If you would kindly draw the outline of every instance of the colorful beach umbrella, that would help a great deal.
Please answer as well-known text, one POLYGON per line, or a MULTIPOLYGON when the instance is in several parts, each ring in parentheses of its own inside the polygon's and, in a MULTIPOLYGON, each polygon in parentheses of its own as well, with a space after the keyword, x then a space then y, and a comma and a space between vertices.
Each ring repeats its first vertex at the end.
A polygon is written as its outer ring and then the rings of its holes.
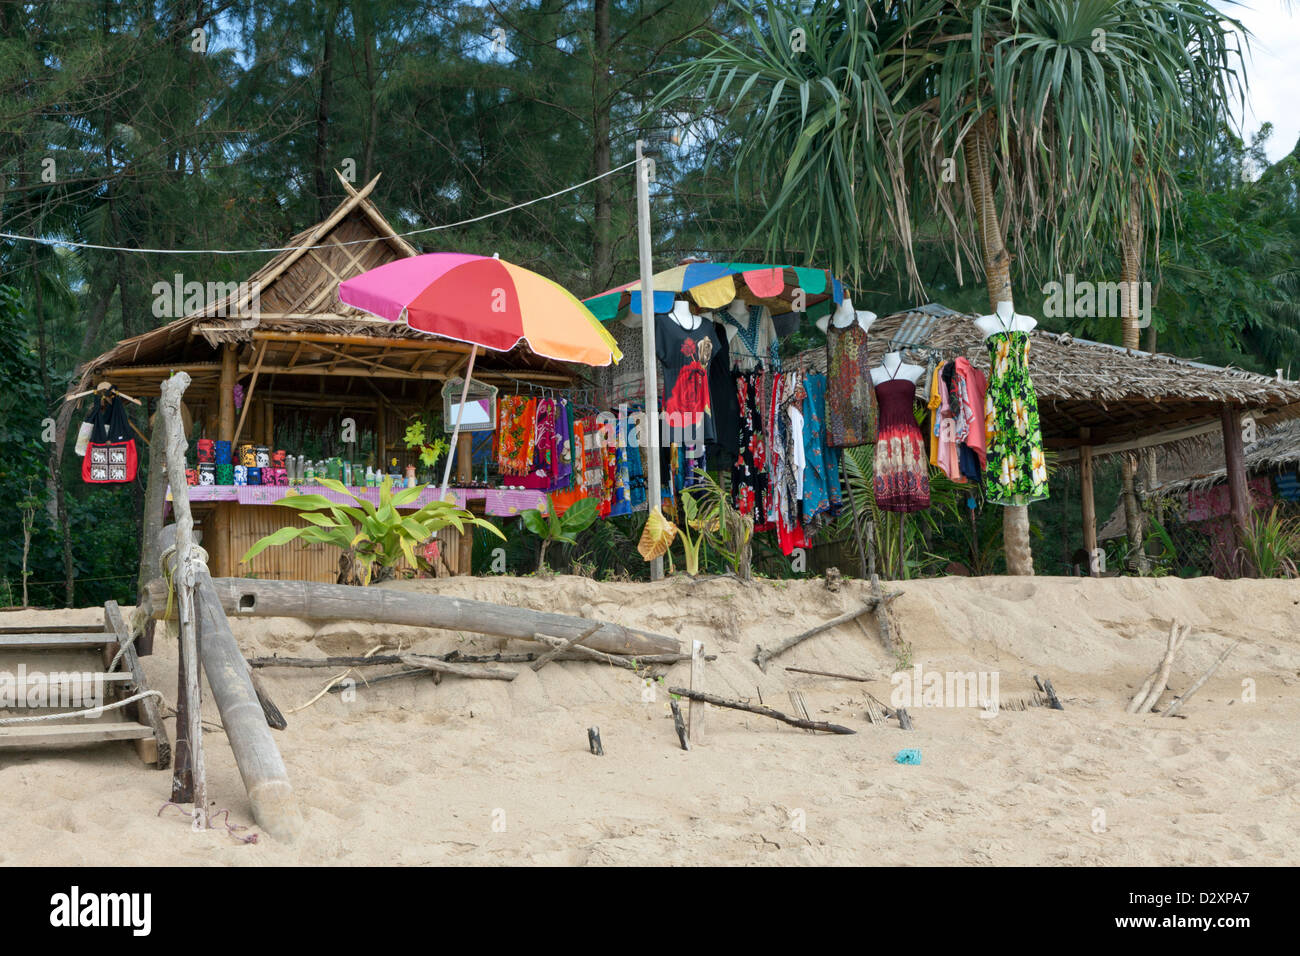
MULTIPOLYGON (((677 295, 688 295, 700 309, 720 309, 737 297, 768 306, 776 313, 791 311, 796 290, 803 290, 805 311, 813 318, 830 311, 843 299, 843 285, 825 270, 794 266, 728 262, 695 262, 679 265, 653 276, 654 312, 661 313, 669 311, 677 295)), ((608 290, 583 301, 600 321, 608 321, 629 313, 642 314, 640 282, 636 281, 608 290)))
MULTIPOLYGON (((339 301, 393 322, 404 319, 410 328, 472 345, 452 442, 454 451, 479 346, 505 353, 524 341, 532 352, 551 359, 604 367, 623 358, 615 340, 585 305, 559 284, 528 269, 494 257, 452 253, 436 253, 395 260, 339 284, 339 301)), ((444 496, 448 485, 453 454, 448 454, 442 485, 444 496)))

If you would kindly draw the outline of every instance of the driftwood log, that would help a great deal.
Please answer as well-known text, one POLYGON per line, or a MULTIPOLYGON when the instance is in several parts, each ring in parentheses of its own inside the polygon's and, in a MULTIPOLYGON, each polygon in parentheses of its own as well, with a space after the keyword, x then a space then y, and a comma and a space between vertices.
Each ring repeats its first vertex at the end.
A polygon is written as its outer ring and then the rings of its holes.
POLYGON ((1191 696, 1205 684, 1232 652, 1242 641, 1238 640, 1225 649, 1204 674, 1185 692, 1177 697, 1164 712, 1163 716, 1168 717, 1174 716, 1191 696))
MULTIPOLYGON (((278 616, 314 620, 342 620, 445 629, 532 641, 539 632, 564 640, 577 639, 595 623, 584 618, 435 594, 422 594, 384 587, 363 587, 296 581, 221 578, 211 580, 222 607, 231 617, 278 616)), ((583 645, 605 653, 634 655, 681 653, 681 644, 675 638, 605 622, 583 645)), ((156 581, 147 586, 154 617, 162 617, 167 607, 165 585, 156 581)))
MULTIPOLYGON (((240 774, 248 795, 254 819, 273 838, 291 843, 299 834, 303 826, 286 770, 251 679, 251 671, 233 636, 208 572, 204 570, 197 574, 196 588, 200 658, 240 774)), ((170 525, 163 529, 163 551, 167 550, 175 533, 174 526, 170 525)))
MULTIPOLYGON (((295 668, 325 668, 394 665, 403 663, 401 656, 376 654, 368 657, 358 656, 335 656, 322 658, 270 657, 248 658, 249 665, 254 668, 278 667, 295 668)), ((536 661, 540 655, 533 652, 511 653, 496 653, 484 655, 468 655, 455 651, 441 655, 433 655, 444 661, 464 663, 530 663, 536 661)), ((670 664, 692 660, 687 654, 660 654, 635 657, 636 663, 655 664, 670 664)), ((561 653, 555 660, 566 661, 591 660, 596 659, 576 651, 561 653)), ((717 660, 715 655, 704 658, 709 661, 717 660)), ((629 663, 634 659, 628 658, 629 663)))
POLYGON ((1166 651, 1161 661, 1152 673, 1145 681, 1126 709, 1129 714, 1149 712, 1158 701, 1166 687, 1174 659, 1186 638, 1190 633, 1190 626, 1184 627, 1179 621, 1174 621, 1171 625, 1170 633, 1167 639, 1166 651))
POLYGON ((562 653, 576 646, 581 645, 599 629, 601 625, 597 623, 575 639, 563 640, 560 644, 552 646, 550 650, 546 652, 530 665, 531 669, 535 672, 539 671, 562 653))
POLYGON ((589 750, 594 755, 604 755, 603 747, 598 726, 593 726, 588 729, 589 750))
POLYGON ((873 682, 874 678, 808 669, 787 666, 783 670, 790 672, 858 682, 873 682))
POLYGON ((818 730, 834 734, 851 735, 857 732, 845 727, 822 721, 817 721, 795 718, 765 706, 755 705, 742 701, 723 698, 710 694, 685 688, 669 688, 670 694, 711 704, 715 706, 739 710, 771 718, 802 729, 818 730))
POLYGON ((860 607, 784 640, 778 646, 766 651, 759 647, 753 661, 765 672, 767 664, 771 659, 784 653, 805 640, 874 611, 901 595, 898 591, 878 596, 872 596, 860 607))
POLYGON ((427 670, 470 678, 513 681, 518 674, 514 671, 498 670, 482 665, 451 663, 434 656, 415 654, 402 654, 401 659, 402 663, 427 670))
POLYGON ((675 729, 682 749, 686 751, 690 751, 691 747, 685 722, 682 715, 680 706, 677 700, 670 700, 670 707, 675 729))

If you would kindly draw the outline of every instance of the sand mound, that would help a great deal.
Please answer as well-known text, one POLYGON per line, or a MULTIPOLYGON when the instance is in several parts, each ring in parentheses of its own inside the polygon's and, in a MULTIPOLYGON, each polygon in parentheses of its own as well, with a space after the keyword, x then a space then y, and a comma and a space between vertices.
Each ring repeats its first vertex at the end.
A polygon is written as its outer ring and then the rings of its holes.
MULTIPOLYGON (((556 662, 536 673, 524 666, 514 682, 408 679, 326 695, 301 711, 337 670, 263 670, 266 685, 290 722, 278 739, 310 833, 298 846, 239 844, 223 832, 193 834, 172 810, 159 817, 171 776, 142 767, 126 745, 46 753, 0 753, 0 824, 9 835, 0 863, 669 863, 1286 863, 1300 855, 1294 740, 1298 721, 1300 591, 1293 583, 1172 579, 952 578, 905 583, 894 607, 905 649, 886 649, 870 616, 815 637, 760 670, 751 662, 757 645, 769 645, 859 605, 868 591, 854 580, 831 593, 820 580, 739 582, 728 578, 637 584, 558 578, 450 578, 392 585, 615 621, 706 644, 708 691, 793 711, 790 692, 799 691, 813 717, 851 726, 855 737, 816 735, 735 711, 708 710, 702 740, 690 754, 677 748, 664 688, 689 680, 688 664, 662 668, 663 681, 648 688, 629 672, 594 663, 556 662), (1035 673, 1051 678, 1067 710, 1030 709, 983 717, 978 706, 909 706, 917 730, 872 727, 865 719, 865 690, 887 701, 898 664, 928 672, 996 675, 1002 701, 1031 698, 1035 673), (1187 719, 1124 715, 1124 705, 1159 657, 1175 617, 1194 628, 1169 684, 1183 691, 1233 639, 1244 642, 1184 710, 1187 719), (866 684, 786 671, 787 666, 870 677, 866 684), (587 753, 586 727, 600 725, 607 756, 587 753), (919 767, 893 762, 903 746, 922 750, 919 767)), ((232 625, 248 656, 361 655, 376 647, 473 653, 536 650, 534 645, 429 629, 247 618, 232 625)), ((210 792, 236 823, 251 824, 247 802, 225 740, 218 730, 207 737, 210 792)), ((174 645, 162 639, 145 670, 170 701, 176 692, 174 645)), ((4 623, 99 621, 100 610, 6 613, 4 623)))

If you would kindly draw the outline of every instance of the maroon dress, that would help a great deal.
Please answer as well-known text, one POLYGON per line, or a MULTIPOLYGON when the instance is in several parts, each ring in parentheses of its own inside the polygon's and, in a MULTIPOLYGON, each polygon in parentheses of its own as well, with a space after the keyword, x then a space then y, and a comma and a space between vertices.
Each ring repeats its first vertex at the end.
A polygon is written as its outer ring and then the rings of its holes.
POLYGON ((890 379, 875 387, 879 415, 874 460, 874 492, 877 505, 882 510, 906 513, 922 510, 930 506, 927 444, 913 411, 916 394, 916 385, 908 379, 890 379))

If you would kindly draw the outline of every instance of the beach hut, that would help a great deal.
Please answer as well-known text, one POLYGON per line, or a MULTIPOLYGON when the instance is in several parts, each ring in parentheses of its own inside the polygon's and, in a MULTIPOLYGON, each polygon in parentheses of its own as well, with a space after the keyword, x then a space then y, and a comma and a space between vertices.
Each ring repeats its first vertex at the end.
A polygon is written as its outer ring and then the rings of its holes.
MULTIPOLYGON (((347 196, 327 218, 283 243, 287 247, 226 295, 165 325, 125 341, 83 365, 70 395, 107 382, 137 399, 158 395, 161 382, 175 371, 186 371, 193 381, 185 397, 186 407, 207 438, 277 446, 276 437, 304 422, 353 422, 357 442, 378 466, 403 468, 415 459, 404 443, 404 431, 413 416, 424 416, 433 435, 441 431, 444 386, 462 377, 472 346, 432 336, 343 305, 337 296, 338 284, 383 264, 420 254, 393 229, 369 199, 379 177, 357 190, 344 180, 347 196)), ((268 506, 287 489, 270 487, 203 486, 188 489, 215 578, 240 575, 331 582, 338 573, 338 550, 321 546, 267 549, 246 566, 238 562, 249 546, 266 534, 296 520, 288 509, 268 506)), ((561 388, 575 385, 575 368, 537 356, 522 346, 507 353, 484 353, 473 371, 474 382, 507 390, 519 382, 561 388)), ((454 492, 473 511, 505 515, 538 505, 537 493, 472 487, 470 434, 461 435, 454 492)), ((449 530, 442 539, 442 565, 454 574, 469 571, 469 541, 449 530)), ((177 279, 179 302, 190 293, 177 279)))

